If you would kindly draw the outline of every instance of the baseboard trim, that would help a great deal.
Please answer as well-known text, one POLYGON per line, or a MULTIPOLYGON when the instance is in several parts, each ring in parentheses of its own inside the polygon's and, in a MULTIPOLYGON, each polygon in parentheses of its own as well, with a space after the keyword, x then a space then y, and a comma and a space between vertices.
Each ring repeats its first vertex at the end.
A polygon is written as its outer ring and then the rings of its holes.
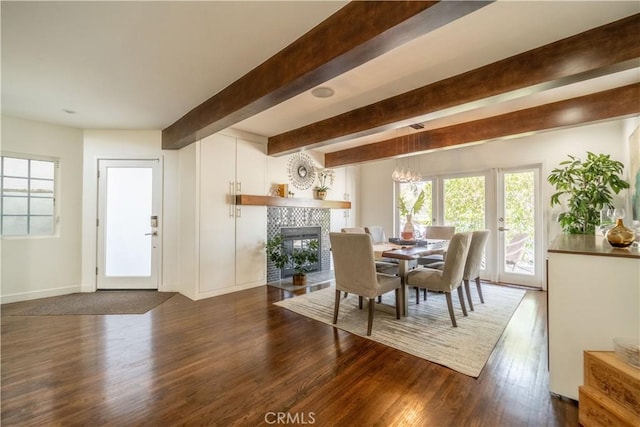
POLYGON ((82 291, 81 286, 77 285, 75 286, 71 286, 49 289, 33 291, 4 295, 0 296, 0 304, 24 301, 42 298, 64 295, 82 291))

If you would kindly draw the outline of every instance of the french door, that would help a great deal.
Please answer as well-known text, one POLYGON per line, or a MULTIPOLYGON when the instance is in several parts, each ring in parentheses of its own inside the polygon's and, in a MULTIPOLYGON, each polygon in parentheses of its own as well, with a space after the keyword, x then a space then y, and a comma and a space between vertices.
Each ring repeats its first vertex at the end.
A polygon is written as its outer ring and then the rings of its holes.
MULTIPOLYGON (((493 169, 478 173, 431 177, 420 183, 400 183, 397 191, 411 203, 419 191, 425 191, 428 205, 420 214, 414 217, 414 222, 419 228, 428 225, 452 225, 456 227, 456 233, 484 229, 491 230, 490 238, 486 248, 481 277, 486 280, 536 287, 542 287, 542 225, 540 201, 539 167, 535 166, 504 170, 493 169)), ((399 220, 398 225, 402 227, 402 217, 398 216, 399 220)))
POLYGON ((151 160, 98 160, 98 203, 97 234, 97 289, 157 289, 159 280, 160 239, 161 179, 161 168, 159 159, 151 160))
POLYGON ((498 211, 496 227, 497 231, 497 281, 518 284, 535 287, 542 287, 542 225, 540 199, 539 178, 540 172, 538 167, 497 170, 497 179, 498 211))

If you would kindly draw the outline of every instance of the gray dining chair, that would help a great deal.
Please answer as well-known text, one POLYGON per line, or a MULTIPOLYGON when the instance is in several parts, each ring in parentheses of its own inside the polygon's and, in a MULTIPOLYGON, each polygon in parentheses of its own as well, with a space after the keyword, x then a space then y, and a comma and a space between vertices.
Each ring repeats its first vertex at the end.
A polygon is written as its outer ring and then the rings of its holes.
POLYGON ((336 285, 333 324, 337 324, 341 296, 341 292, 350 293, 358 295, 360 308, 362 308, 363 297, 368 299, 368 317, 367 336, 371 335, 375 306, 375 298, 391 291, 395 291, 396 309, 396 319, 400 318, 400 297, 399 290, 402 282, 399 277, 376 272, 374 252, 371 240, 368 234, 354 233, 330 233, 331 251, 333 255, 336 285))
POLYGON ((488 230, 478 230, 472 232, 472 237, 467 258, 463 275, 463 279, 465 290, 469 304, 470 311, 474 311, 473 302, 471 296, 470 285, 470 281, 474 280, 476 284, 477 290, 481 303, 484 303, 484 301, 481 287, 480 274, 482 267, 482 261, 490 231, 488 230))
POLYGON ((457 289, 459 301, 462 309, 463 315, 467 316, 461 284, 472 235, 471 232, 455 233, 449 242, 447 253, 442 270, 427 268, 419 268, 410 272, 407 277, 407 285, 415 287, 445 293, 449 314, 453 327, 457 327, 451 295, 453 290, 457 289))
MULTIPOLYGON (((396 275, 398 275, 399 269, 397 260, 389 258, 382 258, 377 260, 376 261, 376 270, 381 273, 396 275)), ((382 226, 370 225, 364 227, 365 233, 369 234, 372 240, 372 243, 375 244, 387 243, 386 235, 382 226)))
MULTIPOLYGON (((450 240, 455 233, 455 226, 446 226, 432 225, 425 228, 424 238, 430 240, 428 239, 437 240, 450 240)), ((429 266, 431 263, 441 262, 445 259, 443 254, 434 254, 423 257, 418 258, 417 263, 419 265, 429 266)))

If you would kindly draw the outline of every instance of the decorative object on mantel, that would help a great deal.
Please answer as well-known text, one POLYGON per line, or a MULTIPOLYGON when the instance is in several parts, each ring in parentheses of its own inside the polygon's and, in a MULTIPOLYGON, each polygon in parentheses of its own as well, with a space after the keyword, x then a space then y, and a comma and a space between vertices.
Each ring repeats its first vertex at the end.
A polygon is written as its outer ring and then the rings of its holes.
POLYGON ((309 265, 318 262, 318 250, 319 244, 318 240, 310 240, 307 245, 300 248, 293 247, 290 253, 285 248, 282 235, 278 234, 267 241, 266 250, 269 259, 277 268, 281 270, 288 265, 293 265, 295 272, 293 276, 293 285, 302 286, 306 286, 306 274, 309 265))
POLYGON ((292 184, 296 189, 303 190, 309 189, 314 183, 316 176, 315 167, 311 158, 306 153, 295 153, 289 158, 288 167, 288 172, 289 178, 292 184))
POLYGON ((623 172, 624 166, 622 162, 611 159, 609 155, 587 152, 587 158, 584 162, 579 158, 569 155, 569 160, 562 161, 559 168, 555 168, 547 178, 548 182, 554 186, 557 192, 552 195, 550 202, 551 206, 564 204, 560 199, 564 195, 568 211, 558 214, 558 220, 564 232, 571 234, 593 234, 600 223, 600 210, 604 207, 612 208, 612 191, 617 194, 624 189, 629 188, 629 183, 618 176, 623 172))
POLYGON ((288 186, 288 184, 277 184, 278 186, 278 196, 281 197, 288 197, 289 193, 288 186))
POLYGON ((408 206, 408 201, 401 195, 398 199, 398 206, 400 213, 400 215, 406 218, 406 222, 402 231, 401 234, 402 239, 407 240, 413 240, 415 237, 415 228, 413 224, 413 216, 419 213, 424 207, 426 199, 426 195, 422 189, 416 197, 415 201, 411 207, 408 206))
POLYGON ((324 200, 331 185, 333 185, 335 177, 335 171, 331 169, 320 169, 317 173, 319 185, 315 187, 316 193, 316 197, 321 200, 324 200))

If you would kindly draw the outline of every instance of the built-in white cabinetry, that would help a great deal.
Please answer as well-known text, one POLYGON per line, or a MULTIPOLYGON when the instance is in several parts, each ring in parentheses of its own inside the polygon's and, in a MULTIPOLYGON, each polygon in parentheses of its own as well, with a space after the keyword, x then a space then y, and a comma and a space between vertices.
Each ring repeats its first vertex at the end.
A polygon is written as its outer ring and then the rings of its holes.
POLYGON ((357 223, 357 204, 356 197, 357 185, 359 177, 358 172, 358 167, 346 167, 336 169, 334 183, 327 197, 333 200, 342 200, 351 202, 351 209, 331 209, 331 231, 338 232, 345 227, 354 227, 359 226, 357 223))
POLYGON ((266 238, 266 206, 236 206, 234 202, 236 194, 265 194, 266 155, 264 145, 221 134, 215 134, 200 141, 198 191, 199 197, 198 222, 199 226, 198 245, 199 274, 197 296, 201 298, 264 284, 266 279, 266 267, 264 245, 266 238))
POLYGON ((637 249, 612 249, 601 236, 585 235, 562 235, 555 239, 548 252, 548 299, 550 392, 577 400, 579 386, 583 384, 584 367, 583 362, 584 351, 614 351, 613 337, 636 338, 640 337, 640 254, 637 249))

